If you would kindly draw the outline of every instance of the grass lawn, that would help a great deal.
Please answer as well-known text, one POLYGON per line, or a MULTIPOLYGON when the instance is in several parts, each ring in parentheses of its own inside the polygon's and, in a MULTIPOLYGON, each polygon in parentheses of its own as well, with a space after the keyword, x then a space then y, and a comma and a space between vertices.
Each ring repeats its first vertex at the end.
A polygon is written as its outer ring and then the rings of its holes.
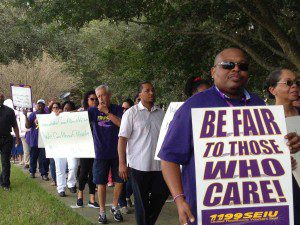
POLYGON ((11 178, 12 188, 10 192, 6 192, 0 187, 0 225, 11 225, 28 224, 32 225, 49 224, 55 224, 60 225, 67 224, 91 225, 91 223, 79 215, 74 212, 56 197, 49 194, 33 180, 26 176, 21 169, 12 166, 11 173, 11 178))

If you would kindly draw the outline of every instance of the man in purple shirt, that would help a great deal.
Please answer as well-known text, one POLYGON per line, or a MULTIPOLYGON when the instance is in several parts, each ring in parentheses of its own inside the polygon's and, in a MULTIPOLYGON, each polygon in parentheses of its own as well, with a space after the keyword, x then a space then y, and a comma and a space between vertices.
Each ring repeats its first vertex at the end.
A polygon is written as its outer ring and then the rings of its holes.
POLYGON ((104 85, 101 85, 95 89, 96 95, 99 101, 98 107, 92 107, 88 109, 89 119, 92 126, 94 142, 95 152, 96 157, 93 166, 93 181, 98 187, 98 194, 100 209, 100 213, 98 222, 106 225, 107 221, 105 210, 106 190, 106 186, 108 179, 109 170, 111 169, 113 181, 115 182, 115 187, 111 211, 114 215, 114 219, 119 222, 124 220, 118 206, 118 199, 122 189, 123 181, 118 174, 118 170, 119 164, 117 147, 118 143, 118 136, 121 119, 123 112, 122 107, 110 103, 112 94, 108 86, 104 85))
MULTIPOLYGON (((264 101, 260 99, 255 95, 247 92, 245 88, 248 80, 248 61, 243 51, 235 48, 229 48, 224 50, 216 56, 214 65, 211 70, 212 77, 214 80, 214 86, 206 91, 197 94, 188 99, 176 113, 170 125, 159 155, 162 160, 162 169, 164 177, 177 206, 179 218, 181 224, 197 224, 197 210, 195 169, 194 150, 192 134, 192 129, 191 108, 221 107, 242 106, 256 106, 265 105, 264 101), (182 165, 182 172, 181 174, 179 165, 182 165)), ((299 147, 300 138, 295 133, 286 135, 291 149, 299 147)))
POLYGON ((26 119, 26 122, 25 127, 30 130, 29 136, 27 140, 28 140, 28 144, 30 147, 30 167, 29 169, 31 178, 35 178, 35 176, 37 165, 37 160, 39 163, 39 170, 41 174, 43 180, 47 181, 49 180, 48 176, 50 160, 46 158, 45 152, 45 148, 39 148, 38 145, 38 137, 39 131, 38 122, 36 116, 38 114, 46 114, 45 109, 45 100, 41 99, 37 101, 37 107, 36 105, 37 110, 29 115, 29 117, 27 117, 27 110, 24 110, 24 114, 26 119))

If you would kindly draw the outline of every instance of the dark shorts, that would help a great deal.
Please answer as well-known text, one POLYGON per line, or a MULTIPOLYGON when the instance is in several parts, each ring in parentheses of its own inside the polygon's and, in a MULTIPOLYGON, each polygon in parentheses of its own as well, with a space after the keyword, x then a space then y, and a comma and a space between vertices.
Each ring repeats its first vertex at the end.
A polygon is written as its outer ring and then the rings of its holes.
POLYGON ((124 181, 120 178, 118 173, 119 173, 118 169, 119 165, 118 158, 114 159, 96 159, 94 160, 93 169, 93 182, 97 185, 106 185, 108 182, 108 177, 110 168, 112 173, 112 178, 113 182, 119 183, 123 183, 124 181))

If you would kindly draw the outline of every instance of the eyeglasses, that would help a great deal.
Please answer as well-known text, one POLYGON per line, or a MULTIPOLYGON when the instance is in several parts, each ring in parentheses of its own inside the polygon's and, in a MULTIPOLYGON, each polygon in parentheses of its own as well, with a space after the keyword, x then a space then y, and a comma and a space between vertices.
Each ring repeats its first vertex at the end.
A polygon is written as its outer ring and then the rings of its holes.
POLYGON ((296 84, 299 88, 300 84, 300 81, 299 80, 295 81, 288 80, 284 82, 276 82, 280 84, 285 84, 290 87, 294 84, 296 84))
POLYGON ((230 62, 224 61, 222 62, 221 62, 215 65, 216 67, 216 65, 220 65, 223 69, 230 70, 234 68, 235 68, 236 64, 238 66, 241 71, 248 71, 248 67, 249 65, 248 63, 244 63, 230 62))
POLYGON ((122 107, 123 111, 125 111, 129 109, 129 108, 122 107))
POLYGON ((98 99, 96 98, 88 98, 92 101, 98 101, 98 99))

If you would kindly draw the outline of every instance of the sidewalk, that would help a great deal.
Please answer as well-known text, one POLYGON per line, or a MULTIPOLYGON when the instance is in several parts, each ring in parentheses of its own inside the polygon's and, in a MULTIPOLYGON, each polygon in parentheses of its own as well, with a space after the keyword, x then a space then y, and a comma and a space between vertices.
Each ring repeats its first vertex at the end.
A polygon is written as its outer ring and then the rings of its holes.
MULTIPOLYGON (((66 197, 62 198, 57 195, 56 187, 50 186, 51 181, 43 181, 38 173, 36 173, 36 177, 34 180, 38 183, 49 193, 57 197, 60 201, 64 202, 67 207, 71 207, 77 213, 81 215, 94 224, 98 224, 98 209, 92 209, 87 207, 88 197, 89 197, 88 192, 88 186, 84 192, 84 203, 85 207, 81 208, 75 208, 76 203, 77 195, 69 192, 69 190, 66 190, 66 197)), ((159 217, 156 225, 177 225, 179 224, 177 211, 176 207, 172 201, 168 200, 165 204, 159 217)), ((109 224, 132 225, 136 224, 134 216, 134 208, 130 208, 131 213, 123 216, 124 222, 120 223, 115 221, 112 216, 109 212, 110 206, 111 201, 112 203, 113 188, 107 186, 107 203, 106 208, 107 216, 109 224)), ((28 170, 24 170, 22 167, 17 164, 14 165, 22 169, 27 176, 28 174, 28 179, 30 179, 28 170)), ((133 202, 133 196, 132 199, 133 202)))

